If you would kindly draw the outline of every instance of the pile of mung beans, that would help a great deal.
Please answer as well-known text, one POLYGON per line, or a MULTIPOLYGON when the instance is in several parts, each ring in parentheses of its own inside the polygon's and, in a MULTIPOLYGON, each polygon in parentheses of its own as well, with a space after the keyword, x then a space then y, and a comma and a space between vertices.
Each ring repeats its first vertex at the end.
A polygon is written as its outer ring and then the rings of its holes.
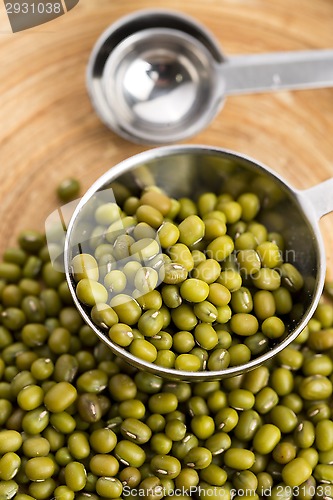
POLYGON ((244 364, 268 350, 288 332, 287 324, 292 324, 294 312, 301 306, 300 292, 305 281, 293 263, 284 260, 285 243, 281 234, 270 231, 257 220, 262 209, 259 196, 251 192, 245 192, 236 198, 226 193, 219 195, 209 192, 202 193, 195 202, 189 198, 172 199, 156 186, 147 187, 137 197, 125 192, 123 186, 121 203, 103 201, 94 210, 94 223, 89 244, 85 243, 85 251, 75 255, 72 261, 72 270, 78 299, 89 308, 92 320, 113 343, 127 350, 134 356, 163 367, 185 371, 220 370, 244 364))
MULTIPOLYGON (((252 499, 267 498, 283 500, 333 499, 333 432, 332 409, 333 349, 333 307, 330 301, 321 301, 315 314, 297 340, 268 364, 243 375, 224 380, 191 384, 165 381, 155 375, 134 369, 116 357, 83 322, 72 301, 64 275, 53 270, 43 236, 35 231, 24 231, 19 238, 19 247, 6 249, 0 267, 0 499, 33 500, 163 499, 252 499)), ((333 295, 331 286, 326 289, 333 295)))

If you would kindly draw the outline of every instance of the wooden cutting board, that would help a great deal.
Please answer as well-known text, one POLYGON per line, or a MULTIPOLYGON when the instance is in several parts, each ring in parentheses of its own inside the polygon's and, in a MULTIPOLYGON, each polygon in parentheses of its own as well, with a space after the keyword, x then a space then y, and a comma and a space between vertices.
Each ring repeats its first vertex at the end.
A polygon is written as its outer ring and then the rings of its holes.
MULTIPOLYGON (((106 27, 120 17, 141 8, 164 8, 177 9, 195 17, 212 31, 227 54, 258 53, 273 51, 333 48, 333 0, 190 0, 192 1, 158 0, 80 0, 79 4, 67 14, 39 27, 13 34, 1 2, 0 25, 0 255, 6 246, 14 243, 20 229, 29 227, 43 229, 45 217, 57 206, 55 188, 62 179, 70 175, 81 179, 83 191, 99 176, 122 159, 149 148, 128 143, 104 127, 94 113, 85 89, 85 68, 91 50, 97 38, 106 27)), ((333 175, 333 89, 229 97, 221 113, 206 130, 186 142, 206 144, 229 148, 252 156, 265 163, 282 175, 296 188, 307 188, 333 175)), ((333 277, 333 215, 328 215, 320 222, 325 237, 329 276, 333 277)))

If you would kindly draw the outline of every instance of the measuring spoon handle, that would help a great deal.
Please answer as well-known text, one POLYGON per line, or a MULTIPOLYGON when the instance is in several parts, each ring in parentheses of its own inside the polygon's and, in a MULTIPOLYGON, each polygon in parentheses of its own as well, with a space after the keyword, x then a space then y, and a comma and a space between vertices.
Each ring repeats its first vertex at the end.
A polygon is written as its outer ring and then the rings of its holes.
POLYGON ((234 56, 224 61, 220 64, 220 70, 222 82, 225 86, 224 93, 228 95, 246 93, 250 93, 288 89, 303 89, 312 88, 333 87, 333 49, 316 50, 246 55, 234 56))
POLYGON ((311 202, 312 205, 317 218, 318 219, 329 213, 333 212, 333 178, 329 178, 321 183, 299 192, 305 196, 306 200, 311 202))

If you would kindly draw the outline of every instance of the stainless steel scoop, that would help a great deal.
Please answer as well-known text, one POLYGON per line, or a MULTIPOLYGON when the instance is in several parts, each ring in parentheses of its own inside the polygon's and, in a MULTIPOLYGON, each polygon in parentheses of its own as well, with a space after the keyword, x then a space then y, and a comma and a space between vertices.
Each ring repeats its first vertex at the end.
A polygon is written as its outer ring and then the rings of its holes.
POLYGON ((114 353, 136 367, 170 379, 192 381, 220 379, 239 374, 257 367, 277 354, 295 339, 303 329, 314 312, 322 293, 325 277, 325 251, 318 224, 319 218, 333 210, 333 178, 309 189, 303 190, 294 189, 267 167, 252 159, 237 153, 207 146, 168 146, 147 151, 126 160, 106 172, 86 193, 77 206, 68 226, 64 250, 64 258, 66 277, 74 302, 84 319, 102 341, 106 343, 114 353), (186 372, 160 367, 137 358, 111 341, 106 330, 99 328, 91 321, 89 309, 83 306, 76 297, 75 289, 76 285, 73 279, 71 265, 73 256, 90 248, 91 240, 90 234, 95 225, 93 214, 101 196, 104 202, 110 199, 110 191, 117 186, 115 194, 123 191, 124 186, 133 196, 149 185, 155 185, 163 188, 167 194, 177 198, 187 196, 195 199, 202 193, 207 191, 232 193, 236 196, 243 192, 254 191, 260 197, 263 209, 261 219, 270 231, 278 231, 284 236, 286 260, 296 265, 303 276, 305 284, 299 302, 302 306, 302 310, 288 322, 285 336, 271 345, 269 350, 244 365, 234 366, 221 371, 186 372))
POLYGON ((333 50, 319 50, 235 56, 227 59, 220 50, 218 44, 209 32, 192 18, 176 12, 160 10, 143 10, 125 17, 109 27, 101 36, 93 49, 87 69, 87 86, 93 104, 102 121, 117 133, 130 141, 147 144, 163 144, 175 142, 194 135, 206 127, 219 111, 227 95, 291 89, 319 88, 333 86, 333 50))

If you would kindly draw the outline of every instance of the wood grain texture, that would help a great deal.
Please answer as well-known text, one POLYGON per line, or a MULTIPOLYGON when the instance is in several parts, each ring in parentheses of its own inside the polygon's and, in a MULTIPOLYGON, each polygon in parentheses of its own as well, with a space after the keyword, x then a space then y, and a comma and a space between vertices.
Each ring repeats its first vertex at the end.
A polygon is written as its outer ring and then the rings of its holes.
MULTIPOLYGON (((195 17, 211 29, 226 54, 234 54, 333 47, 333 0, 200 0, 182 1, 80 0, 79 5, 66 15, 40 27, 14 34, 10 33, 9 24, 4 12, 0 11, 0 219, 0 255, 6 246, 13 244, 20 229, 30 227, 42 229, 46 216, 58 205, 54 192, 57 184, 68 175, 80 178, 84 190, 105 171, 124 158, 148 148, 128 143, 104 127, 94 113, 85 89, 85 68, 91 50, 99 34, 111 23, 121 16, 141 8, 161 7, 180 10, 195 17)), ((228 98, 221 113, 206 130, 186 142, 216 145, 250 155, 267 164, 297 188, 306 188, 333 175, 333 89, 285 92, 228 98)), ((329 275, 333 276, 333 214, 322 219, 321 226, 324 233, 329 275)))

